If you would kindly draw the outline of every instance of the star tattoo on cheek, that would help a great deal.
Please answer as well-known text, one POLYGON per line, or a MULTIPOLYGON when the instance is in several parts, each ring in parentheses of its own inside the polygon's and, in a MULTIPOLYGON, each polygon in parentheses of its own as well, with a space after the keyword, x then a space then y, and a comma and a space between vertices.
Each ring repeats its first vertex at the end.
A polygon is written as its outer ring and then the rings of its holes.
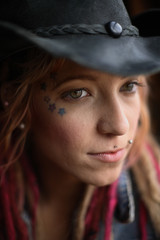
POLYGON ((44 101, 47 103, 49 103, 51 99, 47 96, 44 96, 44 101))
POLYGON ((49 104, 48 110, 52 112, 56 109, 56 106, 54 102, 53 104, 49 104))
MULTIPOLYGON (((51 102, 51 98, 48 96, 43 96, 43 100, 47 105, 48 106, 48 110, 53 113, 57 108, 56 103, 49 103, 51 102)), ((66 114, 66 112, 65 108, 59 108, 57 112, 60 116, 64 116, 62 115, 66 114)))
POLYGON ((63 116, 66 112, 64 108, 60 108, 58 112, 59 115, 63 116))

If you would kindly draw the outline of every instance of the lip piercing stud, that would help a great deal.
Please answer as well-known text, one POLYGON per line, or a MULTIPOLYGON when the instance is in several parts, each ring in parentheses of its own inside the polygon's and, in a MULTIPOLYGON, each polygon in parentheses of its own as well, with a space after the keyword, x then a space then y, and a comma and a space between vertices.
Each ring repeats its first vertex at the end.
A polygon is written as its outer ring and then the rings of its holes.
POLYGON ((130 144, 134 143, 133 142, 133 140, 131 139, 127 142, 130 144))
POLYGON ((114 145, 113 149, 114 147, 114 149, 118 147, 117 145, 114 145))

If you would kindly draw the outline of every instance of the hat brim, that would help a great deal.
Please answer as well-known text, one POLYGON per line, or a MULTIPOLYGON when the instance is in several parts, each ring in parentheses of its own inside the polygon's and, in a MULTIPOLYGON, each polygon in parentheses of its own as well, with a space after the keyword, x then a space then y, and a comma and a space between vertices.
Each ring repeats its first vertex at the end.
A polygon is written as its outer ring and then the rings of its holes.
POLYGON ((16 25, 4 22, 0 22, 0 61, 15 53, 34 46, 41 48, 55 57, 66 58, 74 61, 84 66, 113 74, 127 76, 145 74, 152 74, 160 71, 160 36, 152 37, 122 36, 119 38, 113 38, 108 35, 98 34, 100 35, 74 34, 70 34, 61 36, 57 35, 52 38, 46 38, 38 36, 16 25))

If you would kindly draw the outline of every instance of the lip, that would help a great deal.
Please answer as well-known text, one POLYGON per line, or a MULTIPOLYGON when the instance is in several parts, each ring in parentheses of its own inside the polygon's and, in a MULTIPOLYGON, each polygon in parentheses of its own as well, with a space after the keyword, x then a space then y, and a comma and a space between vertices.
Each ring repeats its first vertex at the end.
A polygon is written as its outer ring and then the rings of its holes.
POLYGON ((98 153, 88 153, 88 155, 93 156, 91 157, 95 158, 100 161, 107 163, 112 163, 119 162, 123 156, 124 154, 125 149, 123 148, 124 149, 119 149, 115 151, 100 152, 98 153))

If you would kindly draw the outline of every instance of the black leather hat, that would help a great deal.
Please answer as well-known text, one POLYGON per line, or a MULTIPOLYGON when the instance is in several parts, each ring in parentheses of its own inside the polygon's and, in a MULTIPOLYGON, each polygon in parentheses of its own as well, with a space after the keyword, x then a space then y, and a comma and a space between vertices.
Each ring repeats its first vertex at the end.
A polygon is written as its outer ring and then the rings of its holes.
MULTIPOLYGON (((62 57, 70 59, 82 65, 115 74, 122 75, 127 75, 148 74, 160 71, 160 39, 159 22, 155 16, 154 12, 150 13, 149 27, 146 27, 145 36, 139 36, 139 32, 137 28, 133 26, 122 1, 120 0, 8 0, 0 2, 0 61, 15 53, 31 47, 36 46, 48 52, 56 57, 62 57), (154 35, 152 30, 154 28, 154 35)), ((146 18, 140 16, 133 21, 142 29, 146 18)), ((158 14, 160 21, 160 10, 158 14)))

